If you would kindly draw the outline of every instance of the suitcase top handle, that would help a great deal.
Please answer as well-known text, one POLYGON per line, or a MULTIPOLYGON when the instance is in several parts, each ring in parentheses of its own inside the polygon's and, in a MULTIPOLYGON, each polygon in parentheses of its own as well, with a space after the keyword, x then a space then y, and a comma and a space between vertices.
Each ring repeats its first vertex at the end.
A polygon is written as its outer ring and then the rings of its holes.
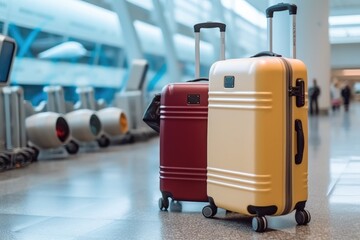
POLYGON ((226 25, 224 23, 214 22, 205 22, 203 23, 199 23, 194 25, 194 32, 200 32, 200 29, 203 28, 219 28, 220 30, 220 32, 225 32, 226 28, 226 25))
POLYGON ((273 13, 279 11, 283 11, 287 10, 289 11, 289 15, 296 15, 297 13, 297 6, 294 4, 279 3, 279 4, 271 6, 266 9, 266 14, 267 18, 271 18, 273 17, 273 13))

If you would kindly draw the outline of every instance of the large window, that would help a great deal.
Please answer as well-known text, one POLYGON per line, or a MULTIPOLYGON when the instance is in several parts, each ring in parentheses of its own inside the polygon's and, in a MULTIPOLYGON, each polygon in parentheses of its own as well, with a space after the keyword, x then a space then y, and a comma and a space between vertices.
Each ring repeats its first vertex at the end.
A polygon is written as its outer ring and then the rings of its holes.
POLYGON ((127 68, 127 64, 126 60, 125 51, 121 48, 111 46, 107 45, 103 45, 99 46, 100 50, 99 51, 99 58, 98 65, 103 66, 122 67, 127 68))
MULTIPOLYGON (((77 63, 110 67, 118 67, 120 63, 120 59, 124 59, 124 51, 120 48, 107 45, 103 45, 93 42, 76 38, 63 36, 41 31, 41 29, 31 29, 11 24, 9 26, 9 36, 15 39, 18 44, 18 48, 17 57, 40 58, 51 61, 77 63), (82 49, 74 49, 74 46, 80 48, 82 49), (48 52, 50 53, 45 55, 41 54, 48 52), (77 43, 72 45, 66 43, 77 43)), ((123 61, 120 65, 124 65, 123 61)))
POLYGON ((10 37, 14 38, 17 43, 18 47, 17 56, 22 57, 37 58, 40 53, 61 43, 65 40, 64 37, 58 35, 42 32, 41 29, 31 29, 15 25, 16 24, 9 24, 8 33, 10 37))

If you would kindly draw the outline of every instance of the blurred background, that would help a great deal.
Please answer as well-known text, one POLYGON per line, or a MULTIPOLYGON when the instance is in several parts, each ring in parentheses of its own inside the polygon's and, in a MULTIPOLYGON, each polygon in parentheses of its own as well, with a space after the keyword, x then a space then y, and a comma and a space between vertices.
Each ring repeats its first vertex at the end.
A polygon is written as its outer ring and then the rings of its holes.
MULTIPOLYGON (((90 86, 95 88, 95 97, 104 99, 108 104, 112 104, 117 92, 126 90, 129 68, 133 59, 146 59, 149 65, 149 69, 143 89, 146 94, 160 90, 166 83, 182 81, 194 78, 194 43, 192 26, 196 23, 204 21, 221 21, 227 23, 226 58, 247 57, 266 49, 266 19, 263 12, 271 2, 256 0, 252 1, 238 0, 132 0, 124 1, 102 0, 64 0, 60 1, 52 0, 45 1, 39 0, 0 0, 0 31, 16 40, 18 48, 15 64, 11 78, 11 85, 21 85, 24 89, 25 98, 35 105, 46 99, 43 87, 47 85, 63 85, 66 100, 74 102, 79 101, 74 89, 79 86, 90 86)), ((331 74, 327 80, 321 80, 321 85, 327 83, 349 81, 354 93, 359 93, 360 61, 357 53, 360 51, 360 2, 355 0, 330 0, 323 3, 324 8, 328 7, 328 34, 331 56, 331 74)), ((207 76, 210 65, 218 58, 218 47, 214 32, 206 32, 202 38, 201 65, 202 76, 207 76)), ((320 100, 320 107, 325 109, 330 107, 330 100, 320 100)))

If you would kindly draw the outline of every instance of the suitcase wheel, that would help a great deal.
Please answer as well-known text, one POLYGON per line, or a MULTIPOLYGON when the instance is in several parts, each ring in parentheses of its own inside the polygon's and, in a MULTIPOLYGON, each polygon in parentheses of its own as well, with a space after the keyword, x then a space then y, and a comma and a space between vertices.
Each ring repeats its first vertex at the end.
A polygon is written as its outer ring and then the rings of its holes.
POLYGON ((105 136, 102 136, 98 139, 97 140, 99 147, 104 148, 108 147, 110 144, 110 139, 105 136))
POLYGON ((18 167, 22 167, 26 165, 27 160, 27 156, 23 153, 17 153, 15 156, 15 165, 18 169, 18 167))
POLYGON ((22 149, 23 154, 25 155, 27 160, 26 163, 27 164, 29 164, 33 162, 37 161, 38 153, 38 149, 36 152, 35 148, 31 148, 27 147, 22 149))
POLYGON ((0 156, 0 172, 5 170, 9 167, 10 163, 10 159, 6 156, 0 156))
POLYGON ((295 219, 299 226, 300 225, 305 225, 310 222, 311 218, 311 216, 309 212, 310 211, 304 210, 299 210, 297 211, 296 211, 295 215, 295 219))
POLYGON ((159 198, 158 202, 159 208, 161 211, 167 211, 167 210, 169 206, 169 202, 167 198, 166 199, 162 198, 159 198))
POLYGON ((181 212, 182 210, 182 206, 181 202, 173 200, 170 202, 170 211, 173 212, 181 212))
POLYGON ((66 151, 70 154, 76 154, 79 150, 79 146, 75 141, 71 141, 65 145, 65 147, 66 151))
POLYGON ((33 160, 33 152, 30 150, 25 148, 24 150, 23 148, 20 154, 23 156, 23 161, 21 167, 23 167, 29 165, 33 160))
POLYGON ((252 220, 252 227, 254 231, 258 232, 262 232, 266 231, 268 225, 267 220, 265 216, 261 216, 263 217, 254 217, 252 220))
POLYGON ((202 209, 202 213, 204 217, 209 218, 210 218, 216 215, 217 211, 217 207, 212 205, 208 205, 206 206, 202 209))
POLYGON ((34 147, 29 147, 31 148, 33 152, 32 153, 32 162, 34 162, 38 161, 38 157, 40 152, 39 151, 38 149, 34 147))

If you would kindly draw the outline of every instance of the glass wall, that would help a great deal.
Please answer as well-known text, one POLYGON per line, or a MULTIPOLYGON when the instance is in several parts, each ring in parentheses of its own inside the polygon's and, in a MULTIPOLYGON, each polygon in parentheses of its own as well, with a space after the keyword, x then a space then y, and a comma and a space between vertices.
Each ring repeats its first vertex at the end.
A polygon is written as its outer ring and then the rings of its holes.
MULTIPOLYGON (((81 86, 91 86, 95 88, 95 95, 99 98, 105 98, 110 104, 115 93, 124 89, 131 59, 128 54, 129 48, 134 46, 123 31, 125 23, 115 10, 116 1, 107 1, 101 6, 108 6, 107 10, 84 1, 69 0, 50 2, 39 0, 19 0, 8 2, 1 11, 6 13, 4 21, 0 23, 0 30, 16 40, 18 47, 17 57, 15 62, 11 79, 11 84, 24 86, 26 98, 36 104, 47 98, 42 92, 42 88, 47 85, 62 85, 66 90, 65 94, 68 101, 76 102, 75 88, 81 86)), ((162 13, 167 21, 167 26, 172 36, 173 45, 176 56, 177 67, 182 76, 178 80, 169 74, 168 45, 164 43, 163 29, 160 28, 155 16, 155 11, 152 0, 127 0, 128 12, 132 23, 129 27, 133 28, 141 45, 139 50, 144 58, 149 62, 149 70, 145 87, 146 91, 158 91, 166 84, 170 82, 188 80, 194 78, 194 40, 193 25, 199 22, 210 21, 219 21, 227 23, 227 57, 240 57, 249 56, 265 48, 265 17, 245 1, 241 0, 223 0, 214 5, 216 1, 204 0, 159 0, 163 7, 168 10, 162 13)), ((210 66, 218 57, 218 43, 214 32, 205 31, 201 38, 201 76, 207 76, 210 66)))

